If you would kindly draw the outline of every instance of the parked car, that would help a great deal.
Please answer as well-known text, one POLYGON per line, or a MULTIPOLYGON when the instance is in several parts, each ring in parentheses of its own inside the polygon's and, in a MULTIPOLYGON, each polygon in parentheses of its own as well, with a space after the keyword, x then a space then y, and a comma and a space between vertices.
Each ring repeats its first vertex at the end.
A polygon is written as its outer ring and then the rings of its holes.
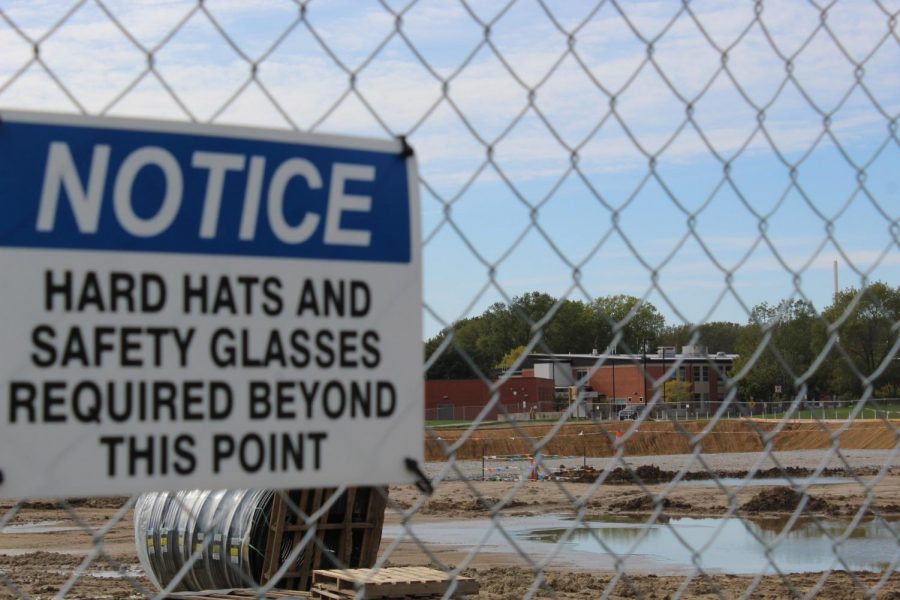
POLYGON ((640 415, 643 409, 643 405, 630 405, 619 411, 618 416, 618 420, 636 420, 640 415))

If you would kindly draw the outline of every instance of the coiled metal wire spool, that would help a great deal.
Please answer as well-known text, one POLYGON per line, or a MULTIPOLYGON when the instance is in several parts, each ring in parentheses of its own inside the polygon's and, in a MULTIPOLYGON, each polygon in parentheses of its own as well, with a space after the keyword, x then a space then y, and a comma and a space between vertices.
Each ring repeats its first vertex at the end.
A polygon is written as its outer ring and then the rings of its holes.
POLYGON ((140 563, 151 580, 160 590, 170 584, 185 565, 190 565, 174 590, 191 591, 249 586, 259 582, 273 496, 272 490, 195 490, 175 492, 154 492, 141 495, 136 504, 134 514, 135 539, 140 563))

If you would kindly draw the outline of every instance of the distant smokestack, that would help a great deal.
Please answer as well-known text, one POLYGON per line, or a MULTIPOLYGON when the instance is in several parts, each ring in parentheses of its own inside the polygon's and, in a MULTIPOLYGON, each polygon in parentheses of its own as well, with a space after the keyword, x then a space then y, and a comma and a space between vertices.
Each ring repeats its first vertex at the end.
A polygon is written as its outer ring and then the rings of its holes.
POLYGON ((834 259, 833 266, 834 292, 834 301, 836 304, 838 297, 839 290, 838 275, 838 261, 834 259))

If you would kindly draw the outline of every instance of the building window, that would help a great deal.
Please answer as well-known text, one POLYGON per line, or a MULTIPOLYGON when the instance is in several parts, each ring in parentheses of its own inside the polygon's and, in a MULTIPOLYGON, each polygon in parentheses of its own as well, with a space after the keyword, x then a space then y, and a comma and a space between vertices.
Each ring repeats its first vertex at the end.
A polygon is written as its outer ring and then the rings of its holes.
POLYGON ((680 381, 685 381, 686 379, 686 367, 683 366, 678 368, 677 380, 680 381))
POLYGON ((709 378, 709 366, 698 366, 693 368, 693 382, 708 382, 709 378))
POLYGON ((576 382, 580 381, 587 378, 588 372, 588 368, 578 368, 574 370, 575 378, 576 382))

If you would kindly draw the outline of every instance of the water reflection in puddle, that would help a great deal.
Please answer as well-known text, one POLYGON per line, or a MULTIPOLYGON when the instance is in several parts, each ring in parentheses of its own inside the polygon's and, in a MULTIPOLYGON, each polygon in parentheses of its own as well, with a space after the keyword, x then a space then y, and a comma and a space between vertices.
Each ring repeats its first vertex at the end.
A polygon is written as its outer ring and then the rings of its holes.
MULTIPOLYGON (((773 544, 787 522, 787 517, 749 521, 733 518, 674 518, 648 526, 642 518, 614 517, 592 520, 578 524, 562 516, 503 518, 500 522, 513 539, 512 543, 486 520, 434 523, 417 523, 411 526, 417 538, 426 544, 469 549, 480 545, 482 552, 516 553, 513 543, 537 561, 555 552, 554 564, 596 569, 613 568, 613 555, 630 555, 626 564, 631 569, 661 573, 693 570, 692 552, 685 543, 700 552, 700 563, 704 569, 736 574, 774 573, 765 554, 767 545, 773 544)), ((800 519, 771 552, 771 558, 783 572, 816 572, 831 568, 846 568, 835 559, 829 537, 844 535, 849 521, 800 519)), ((861 522, 838 548, 847 568, 855 570, 882 571, 900 552, 900 523, 873 519, 861 522)), ((388 539, 403 535, 401 526, 387 526, 384 533, 388 539)))
POLYGON ((69 521, 40 521, 36 522, 23 524, 8 525, 0 529, 0 534, 26 534, 49 533, 72 531, 80 530, 79 527, 71 525, 60 525, 64 523, 72 523, 69 521))
POLYGON ((720 484, 724 487, 747 487, 770 486, 779 486, 792 485, 795 487, 807 487, 813 485, 833 485, 851 483, 855 483, 851 479, 831 477, 798 477, 792 479, 790 483, 786 478, 764 478, 754 479, 732 478, 723 478, 706 480, 684 481, 679 482, 678 486, 716 487, 720 484))
POLYGON ((93 571, 89 571, 88 575, 92 577, 104 579, 122 579, 126 577, 137 578, 141 577, 143 573, 140 569, 130 568, 123 571, 107 570, 93 571))
MULTIPOLYGON (((572 531, 565 543, 568 549, 580 552, 604 554, 608 552, 638 554, 663 562, 690 564, 691 553, 686 544, 698 550, 709 543, 702 553, 701 563, 706 568, 732 573, 756 573, 765 568, 769 561, 765 554, 766 547, 774 544, 789 520, 785 517, 750 521, 733 518, 674 518, 648 527, 640 520, 620 519, 589 523, 572 531), (710 542, 719 527, 718 535, 710 542)), ((802 519, 798 521, 783 539, 772 549, 771 558, 783 571, 794 572, 821 571, 834 565, 831 537, 839 537, 847 531, 847 521, 802 519)), ((840 547, 840 555, 849 567, 855 570, 882 571, 898 551, 897 535, 890 529, 899 525, 872 518, 858 525, 840 547)), ((518 534, 531 541, 556 543, 564 539, 567 528, 538 529, 518 534)))

